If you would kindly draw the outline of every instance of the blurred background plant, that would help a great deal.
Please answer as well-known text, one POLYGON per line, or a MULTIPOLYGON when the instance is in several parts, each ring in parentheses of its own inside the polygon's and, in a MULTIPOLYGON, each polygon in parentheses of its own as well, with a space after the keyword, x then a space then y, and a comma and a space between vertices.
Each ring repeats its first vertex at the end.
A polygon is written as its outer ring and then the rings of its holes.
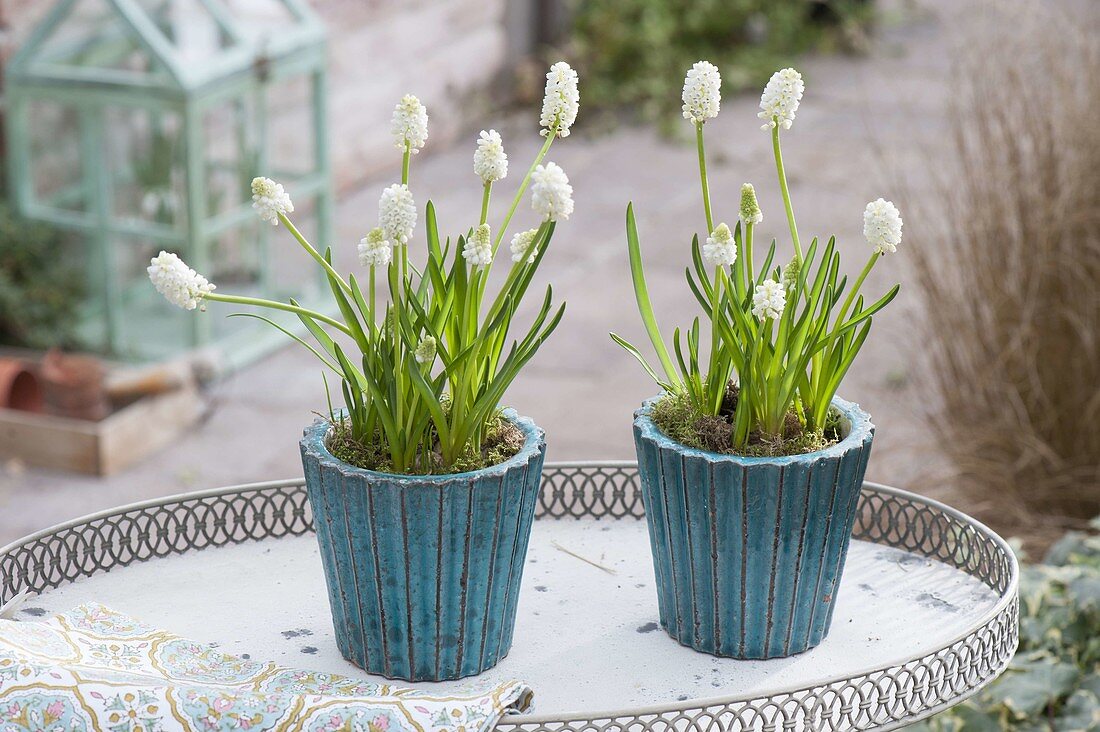
POLYGON ((810 51, 858 51, 866 47, 868 26, 875 11, 870 0, 699 0, 687 3, 670 0, 578 0, 572 20, 571 49, 584 82, 590 111, 633 107, 644 121, 659 121, 668 132, 679 115, 683 70, 703 58, 722 68, 723 94, 762 87, 775 69, 789 65, 795 55, 810 51))
POLYGON ((0 344, 41 349, 56 347, 71 348, 78 346, 77 312, 83 297, 83 277, 68 254, 64 235, 48 225, 23 220, 14 214, 6 204, 0 204, 0 344))
POLYGON ((1085 17, 1064 15, 1059 8, 1014 1, 981 4, 982 21, 964 26, 954 92, 949 99, 954 169, 938 157, 929 164, 941 177, 939 195, 913 201, 919 236, 935 246, 913 247, 911 253, 924 302, 928 332, 924 389, 935 405, 927 414, 929 427, 953 465, 959 487, 972 503, 968 509, 993 521, 1000 531, 1026 530, 1031 536, 1077 527, 1100 512, 1100 282, 1100 88, 1094 73, 1100 65, 1100 38, 1086 30, 1100 20, 1100 6, 1084 8, 1085 17))
POLYGON ((1100 730, 1100 534, 1100 517, 1092 519, 1089 532, 1068 532, 1051 548, 1042 564, 1022 567, 1020 647, 1004 676, 969 701, 924 723, 908 728, 917 732, 985 732, 1051 730, 1100 730))

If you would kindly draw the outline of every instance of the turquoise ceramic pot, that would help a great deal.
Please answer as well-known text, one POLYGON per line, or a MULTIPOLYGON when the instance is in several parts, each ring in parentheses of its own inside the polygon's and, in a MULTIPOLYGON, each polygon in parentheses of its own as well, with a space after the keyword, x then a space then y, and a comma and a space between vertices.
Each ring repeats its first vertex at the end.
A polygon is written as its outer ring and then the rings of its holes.
POLYGON ((651 399, 635 415, 634 430, 643 498, 653 554, 661 624, 674 639, 697 650, 716 655, 746 659, 787 657, 818 645, 828 632, 874 432, 869 415, 854 404, 837 398, 833 403, 843 416, 844 437, 839 443, 819 452, 776 458, 750 458, 721 455, 687 448, 660 433, 648 416, 651 399))
POLYGON ((320 419, 305 431, 301 446, 305 476, 327 583, 337 643, 345 659, 371 673, 412 681, 453 679, 477 674, 497 664, 511 648, 520 585, 540 482, 545 450, 544 432, 531 421, 509 410, 504 413, 527 435, 522 451, 504 463, 480 471, 444 476, 400 476, 359 469, 334 458, 326 447, 329 423, 320 419))

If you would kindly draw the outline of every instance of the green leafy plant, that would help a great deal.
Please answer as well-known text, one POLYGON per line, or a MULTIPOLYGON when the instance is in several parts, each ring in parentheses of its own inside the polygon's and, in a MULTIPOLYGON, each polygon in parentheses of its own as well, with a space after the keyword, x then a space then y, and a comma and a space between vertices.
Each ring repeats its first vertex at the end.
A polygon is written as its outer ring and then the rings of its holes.
POLYGON ((416 97, 405 95, 394 111, 392 130, 403 155, 401 182, 384 189, 379 204, 379 224, 360 243, 358 251, 366 280, 340 274, 334 269, 330 248, 320 253, 288 218, 294 207, 280 183, 258 177, 252 185, 254 204, 264 221, 283 226, 312 260, 325 271, 340 317, 332 317, 303 307, 293 299, 286 303, 215 293, 213 286, 172 254, 162 252, 149 267, 152 281, 169 300, 190 310, 209 300, 294 312, 315 342, 311 343, 260 314, 240 314, 269 322, 314 354, 339 380, 346 415, 329 411, 344 455, 364 457, 363 467, 402 473, 446 473, 484 466, 485 460, 500 457, 499 410, 505 391, 561 321, 565 305, 554 307, 552 287, 547 286, 542 303, 522 338, 510 338, 514 317, 548 249, 558 220, 568 218, 573 209, 572 189, 563 170, 553 163, 541 164, 555 139, 567 136, 576 116, 579 99, 576 74, 566 63, 557 63, 548 74, 541 122, 546 140, 524 177, 494 238, 487 220, 493 184, 506 176, 508 162, 498 133, 481 132, 473 168, 484 184, 479 223, 454 240, 441 237, 433 204, 429 201, 425 210, 426 262, 414 265, 409 250, 417 212, 409 185, 411 159, 427 140, 427 112, 416 97), (533 207, 542 219, 539 227, 515 234, 510 243, 511 265, 497 293, 490 299, 487 287, 492 264, 519 203, 530 185, 533 207), (388 299, 380 298, 379 288, 386 287, 388 299), (365 449, 347 449, 348 440, 365 449))
POLYGON ((46 225, 27 221, 17 216, 5 206, 0 205, 0 343, 31 348, 78 347, 78 311, 84 296, 85 282, 81 272, 75 264, 60 233, 46 225))
MULTIPOLYGON (((895 251, 901 237, 901 218, 893 204, 881 199, 868 204, 864 214, 864 232, 873 252, 851 288, 840 274, 840 255, 834 238, 821 247, 816 237, 804 252, 800 241, 780 147, 780 129, 790 129, 803 92, 802 78, 793 68, 776 72, 765 88, 759 114, 771 136, 777 172, 795 257, 786 265, 773 267, 776 249, 774 239, 759 266, 754 265, 754 227, 763 219, 752 185, 743 185, 738 222, 732 230, 724 223, 715 225, 707 176, 703 133, 705 122, 717 115, 720 104, 720 74, 714 65, 698 61, 688 73, 683 88, 683 115, 695 126, 704 214, 709 235, 702 247, 696 234, 691 243, 692 266, 685 271, 687 282, 709 324, 709 334, 703 334, 699 316, 683 334, 678 327, 672 337, 673 360, 659 330, 644 277, 638 233, 632 206, 627 207, 627 241, 635 293, 643 322, 660 364, 661 373, 650 366, 639 350, 615 333, 610 336, 633 355, 672 399, 687 397, 701 424, 713 426, 714 418, 725 418, 731 425, 728 451, 755 454, 785 454, 791 450, 824 445, 833 397, 868 335, 873 316, 897 295, 898 285, 868 304, 859 292, 870 270, 885 253, 895 251)), ((698 440, 689 446, 714 449, 713 441, 698 440)))
POLYGON ((1004 675, 972 699, 910 729, 920 732, 1050 732, 1090 731, 1100 729, 1100 535, 1100 518, 1092 520, 1091 532, 1070 532, 1051 548, 1043 564, 1022 566, 1020 636, 1019 650, 1004 675))
POLYGON ((682 70, 698 58, 710 58, 724 70, 725 91, 730 92, 761 86, 775 68, 790 61, 793 55, 815 49, 856 49, 873 14, 873 4, 864 0, 833 0, 813 3, 802 0, 694 0, 688 3, 665 0, 580 0, 573 17, 571 43, 591 96, 605 106, 638 109, 643 117, 671 123, 678 110, 672 100, 682 80, 682 70))

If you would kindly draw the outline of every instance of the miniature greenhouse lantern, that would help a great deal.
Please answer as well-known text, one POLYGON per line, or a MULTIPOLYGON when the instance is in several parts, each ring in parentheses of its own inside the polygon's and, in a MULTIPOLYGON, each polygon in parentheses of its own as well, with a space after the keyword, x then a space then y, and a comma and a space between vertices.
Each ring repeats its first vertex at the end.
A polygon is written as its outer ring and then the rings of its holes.
POLYGON ((84 336, 90 348, 129 358, 149 360, 203 345, 216 345, 227 358, 246 359, 264 350, 266 329, 256 329, 248 318, 187 318, 171 309, 149 289, 145 268, 159 250, 175 251, 214 280, 263 297, 307 299, 319 283, 306 280, 294 252, 269 245, 270 230, 251 211, 250 181, 262 172, 285 182, 299 209, 311 214, 316 240, 329 242, 332 196, 325 136, 325 29, 303 0, 61 0, 29 37, 7 68, 9 177, 14 204, 23 215, 72 232, 89 281, 84 336))

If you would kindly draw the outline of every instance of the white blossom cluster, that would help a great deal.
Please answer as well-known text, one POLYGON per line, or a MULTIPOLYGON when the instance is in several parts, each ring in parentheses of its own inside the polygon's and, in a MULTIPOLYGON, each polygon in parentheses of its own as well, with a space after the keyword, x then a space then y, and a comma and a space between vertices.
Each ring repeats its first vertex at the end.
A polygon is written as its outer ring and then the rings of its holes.
POLYGON ((279 214, 286 214, 294 211, 294 207, 288 193, 284 189, 283 185, 265 177, 255 177, 251 184, 253 207, 258 213, 261 219, 274 225, 279 225, 279 214))
POLYGON ((786 298, 783 286, 773 279, 769 279, 756 287, 753 297, 753 305, 752 312, 755 317, 762 321, 769 319, 777 319, 781 316, 786 304, 786 298))
POLYGON ((697 61, 686 74, 682 92, 684 118, 697 124, 716 117, 720 110, 720 98, 721 77, 717 67, 706 61, 697 61))
POLYGON ((392 247, 385 237, 385 233, 381 227, 376 227, 368 233, 367 237, 360 240, 357 250, 360 263, 365 267, 384 267, 389 265, 392 260, 392 247))
POLYGON ((481 224, 474 231, 472 236, 466 240, 462 253, 468 264, 475 268, 488 266, 492 262, 493 254, 491 231, 488 224, 481 224))
POLYGON ((407 93, 397 104, 394 109, 391 120, 391 132, 394 137, 396 147, 403 150, 408 146, 411 152, 415 154, 426 144, 427 136, 428 115, 425 107, 416 96, 407 93))
POLYGON ((540 123, 543 128, 541 135, 546 136, 557 126, 557 136, 566 138, 570 133, 570 128, 575 121, 579 110, 579 81, 577 73, 563 60, 552 65, 547 75, 540 123))
POLYGON ((506 177, 508 170, 508 159, 503 147, 501 135, 496 131, 492 129, 488 131, 481 130, 474 155, 474 172, 486 183, 498 181, 506 177))
POLYGON ((792 68, 786 68, 774 73, 765 87, 761 96, 759 117, 766 122, 761 128, 767 131, 778 126, 784 129, 790 129, 804 91, 804 83, 800 73, 792 68))
POLYGON ((531 246, 538 231, 537 229, 531 229, 526 231, 520 232, 514 235, 511 241, 510 246, 511 257, 513 262, 520 262, 528 252, 529 247, 530 249, 526 262, 530 264, 534 262, 538 254, 538 248, 531 246))
POLYGON ((416 209, 413 197, 407 186, 403 184, 394 184, 383 190, 379 203, 379 224, 384 234, 384 238, 394 246, 407 244, 412 235, 416 222, 416 209))
POLYGON ((433 362, 437 352, 437 343, 434 337, 428 335, 421 340, 414 352, 414 357, 417 362, 423 365, 429 364, 433 362))
POLYGON ((742 221, 746 224, 758 224, 762 222, 762 213, 757 200, 754 187, 749 183, 744 183, 741 189, 741 197, 739 214, 742 221))
POLYGON ((713 267, 731 266, 736 260, 737 254, 735 241, 727 224, 721 222, 707 239, 702 252, 704 260, 713 267))
POLYGON ((535 211, 546 220, 568 219, 574 209, 574 203, 572 197, 573 189, 564 170, 552 161, 544 165, 539 165, 533 172, 531 178, 532 206, 535 211))
POLYGON ((801 269, 801 263, 796 255, 782 270, 782 278, 783 288, 789 291, 795 288, 799 280, 801 269))
POLYGON ((158 256, 152 258, 147 271, 150 279, 157 291, 171 303, 185 310, 193 310, 200 306, 201 300, 216 288, 207 279, 189 267, 174 253, 161 251, 158 256))
POLYGON ((893 203, 882 198, 878 199, 867 204, 863 215, 864 223, 863 232, 866 239, 876 253, 883 254, 896 252, 897 246, 901 243, 903 222, 899 211, 893 203))

